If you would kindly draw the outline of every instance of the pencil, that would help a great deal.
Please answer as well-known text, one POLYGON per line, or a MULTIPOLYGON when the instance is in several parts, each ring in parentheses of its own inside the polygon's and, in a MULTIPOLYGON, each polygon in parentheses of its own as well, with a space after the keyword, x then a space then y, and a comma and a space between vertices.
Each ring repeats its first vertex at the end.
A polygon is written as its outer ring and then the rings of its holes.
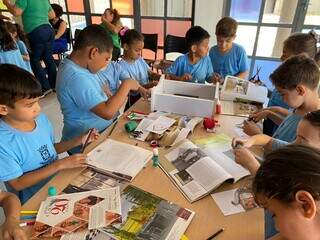
POLYGON ((116 122, 115 121, 112 127, 111 125, 111 129, 109 133, 108 134, 108 138, 110 136, 118 123, 118 119, 116 122))
POLYGON ((20 216, 20 220, 31 220, 36 218, 36 215, 23 215, 25 216, 20 216))
POLYGON ((212 240, 213 239, 224 231, 224 228, 222 228, 216 232, 208 238, 206 239, 208 240, 212 240))
POLYGON ((30 226, 35 224, 35 221, 30 221, 28 222, 20 223, 19 226, 21 227, 30 226))
POLYGON ((28 215, 36 214, 39 212, 35 210, 32 211, 28 210, 23 210, 19 212, 22 214, 28 214, 26 215, 30 214, 28 215))
POLYGON ((92 128, 90 129, 84 144, 83 145, 81 151, 83 153, 88 144, 89 140, 94 129, 92 128))

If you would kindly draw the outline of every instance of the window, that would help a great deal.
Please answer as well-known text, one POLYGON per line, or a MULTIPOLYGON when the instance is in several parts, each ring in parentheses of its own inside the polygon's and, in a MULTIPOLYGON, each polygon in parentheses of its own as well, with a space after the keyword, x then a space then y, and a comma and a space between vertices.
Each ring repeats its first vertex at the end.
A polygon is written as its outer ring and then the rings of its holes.
POLYGON ((270 73, 281 63, 280 58, 284 41, 292 32, 305 32, 314 29, 320 31, 319 23, 320 21, 320 1, 314 0, 227 0, 225 3, 226 15, 233 17, 238 21, 239 25, 235 42, 241 44, 245 49, 250 60, 250 76, 254 75, 261 66, 260 77, 266 84, 269 88, 273 88, 269 78, 270 73))

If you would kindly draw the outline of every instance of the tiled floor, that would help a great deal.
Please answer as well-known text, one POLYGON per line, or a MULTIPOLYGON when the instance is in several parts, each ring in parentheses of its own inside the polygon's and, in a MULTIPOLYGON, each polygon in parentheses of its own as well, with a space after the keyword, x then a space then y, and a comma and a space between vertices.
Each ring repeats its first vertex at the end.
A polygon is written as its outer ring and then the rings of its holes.
MULTIPOLYGON (((50 120, 54 128, 56 141, 59 141, 61 138, 62 129, 63 125, 63 117, 60 110, 60 106, 55 93, 51 93, 39 101, 42 109, 42 112, 44 112, 50 120)), ((0 209, 0 224, 3 223, 4 219, 4 215, 2 209, 0 209)), ((0 189, 5 190, 5 186, 1 181, 0 184, 0 189)))

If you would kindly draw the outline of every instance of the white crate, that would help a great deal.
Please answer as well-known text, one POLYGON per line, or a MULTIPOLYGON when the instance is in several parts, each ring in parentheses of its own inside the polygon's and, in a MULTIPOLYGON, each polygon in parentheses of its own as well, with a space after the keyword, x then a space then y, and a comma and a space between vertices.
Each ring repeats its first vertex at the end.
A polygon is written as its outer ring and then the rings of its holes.
POLYGON ((151 90, 151 111, 162 111, 184 115, 202 117, 210 117, 214 114, 218 91, 216 91, 215 85, 192 83, 179 81, 165 80, 164 75, 160 79, 158 85, 151 90))

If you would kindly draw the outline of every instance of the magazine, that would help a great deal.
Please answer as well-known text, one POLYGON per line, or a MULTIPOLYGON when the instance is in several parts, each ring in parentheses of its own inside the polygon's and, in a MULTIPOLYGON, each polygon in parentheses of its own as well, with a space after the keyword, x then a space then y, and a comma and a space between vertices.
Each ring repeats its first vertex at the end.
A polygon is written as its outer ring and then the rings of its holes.
POLYGON ((160 159, 160 166, 164 171, 173 181, 178 188, 189 201, 192 202, 196 201, 207 195, 222 184, 222 183, 227 182, 233 183, 250 174, 245 168, 235 162, 233 151, 231 147, 231 139, 228 137, 223 135, 214 137, 197 140, 197 145, 188 140, 185 140, 172 148, 166 153, 164 158, 160 159))
POLYGON ((86 191, 104 189, 119 186, 121 191, 127 183, 127 182, 121 179, 117 179, 110 176, 105 173, 101 173, 94 169, 88 168, 83 171, 74 179, 73 179, 70 183, 62 192, 66 194, 81 192, 85 192, 86 191))
POLYGON ((128 181, 132 181, 135 176, 141 171, 146 164, 152 157, 152 152, 142 148, 110 139, 106 139, 105 141, 100 144, 90 152, 88 154, 88 158, 87 162, 90 167, 107 174, 118 179, 122 179, 128 181))
POLYGON ((52 197, 48 197, 41 205, 37 215, 36 222, 33 229, 32 237, 33 239, 49 237, 55 237, 74 232, 82 232, 87 229, 91 230, 107 226, 116 222, 121 222, 121 211, 120 188, 118 187, 101 190, 88 191, 86 192, 60 195, 52 197))
POLYGON ((101 229, 100 230, 106 233, 116 240, 146 240, 144 239, 153 240, 179 240, 189 225, 195 213, 189 210, 167 201, 133 186, 129 185, 123 192, 121 196, 122 218, 122 223, 117 223, 101 229))
POLYGON ((226 76, 221 92, 220 96, 221 100, 233 101, 237 101, 238 100, 244 102, 244 101, 257 103, 261 103, 261 104, 265 103, 267 99, 267 95, 268 91, 266 87, 257 85, 247 80, 239 78, 232 76, 226 76))

